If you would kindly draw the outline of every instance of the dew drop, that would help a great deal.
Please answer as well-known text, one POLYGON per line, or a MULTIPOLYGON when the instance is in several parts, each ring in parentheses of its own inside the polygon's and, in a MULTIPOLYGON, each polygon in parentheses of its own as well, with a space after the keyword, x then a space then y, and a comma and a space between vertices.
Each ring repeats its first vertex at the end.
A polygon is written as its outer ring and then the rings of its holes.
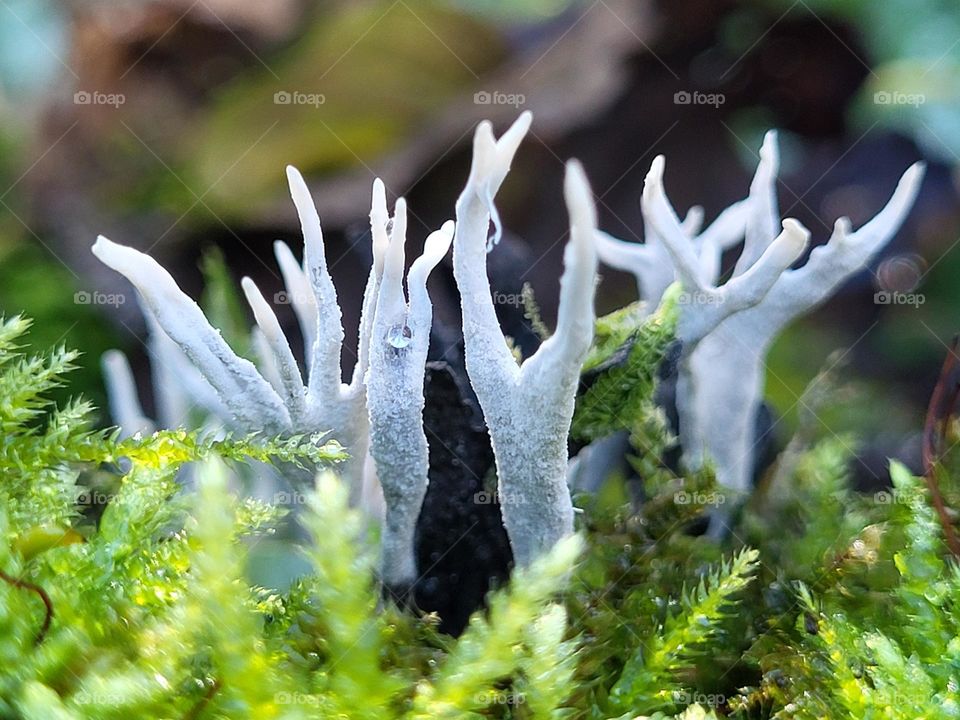
POLYGON ((386 340, 389 345, 396 349, 403 349, 410 345, 412 337, 412 332, 409 327, 404 324, 399 324, 391 327, 387 334, 386 340))

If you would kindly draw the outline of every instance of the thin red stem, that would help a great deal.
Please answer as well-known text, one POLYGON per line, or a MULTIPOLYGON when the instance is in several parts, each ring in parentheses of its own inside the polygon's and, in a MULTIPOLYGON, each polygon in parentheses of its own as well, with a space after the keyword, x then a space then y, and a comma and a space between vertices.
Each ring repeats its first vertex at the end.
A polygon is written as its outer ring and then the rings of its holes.
POLYGON ((50 627, 54 613, 53 603, 45 590, 39 586, 35 584, 20 578, 16 578, 0 569, 0 579, 10 584, 15 587, 33 592, 39 596, 45 607, 45 615, 43 623, 35 639, 35 644, 38 645, 42 643, 50 627))
POLYGON ((947 545, 956 558, 960 558, 960 543, 946 508, 936 477, 938 463, 960 393, 960 382, 952 377, 958 361, 957 349, 960 338, 954 338, 929 403, 924 427, 923 450, 924 477, 941 524, 947 545))

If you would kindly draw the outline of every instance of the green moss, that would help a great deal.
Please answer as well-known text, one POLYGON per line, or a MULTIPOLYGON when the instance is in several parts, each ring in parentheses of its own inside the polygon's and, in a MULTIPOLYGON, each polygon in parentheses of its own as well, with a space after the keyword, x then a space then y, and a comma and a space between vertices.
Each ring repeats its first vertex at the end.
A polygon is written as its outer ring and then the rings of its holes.
MULTIPOLYGON (((861 497, 847 483, 850 442, 844 438, 792 445, 774 489, 749 504, 731 539, 720 544, 690 531, 716 491, 711 474, 680 478, 662 464, 662 454, 672 441, 648 395, 668 336, 662 316, 643 324, 627 364, 643 402, 625 405, 646 500, 636 503, 626 478, 615 478, 596 496, 580 497, 580 532, 493 594, 459 639, 441 635, 436 617, 398 608, 382 599, 375 575, 375 536, 333 473, 343 451, 330 437, 210 439, 189 431, 166 431, 120 441, 115 434, 90 428, 90 405, 76 400, 57 407, 48 397, 77 359, 66 349, 33 356, 19 347, 28 324, 18 317, 0 324, 0 718, 492 718, 543 719, 686 718, 959 718, 960 571, 948 551, 925 485, 894 464, 894 488, 884 495, 861 497), (325 468, 296 518, 307 532, 294 542, 305 559, 300 576, 285 591, 252 586, 246 574, 253 548, 289 519, 280 508, 232 493, 238 463, 250 462, 325 468)), ((598 336, 597 358, 635 332, 628 323, 611 322, 598 336)), ((940 470, 951 478, 956 460, 948 454, 940 470)))

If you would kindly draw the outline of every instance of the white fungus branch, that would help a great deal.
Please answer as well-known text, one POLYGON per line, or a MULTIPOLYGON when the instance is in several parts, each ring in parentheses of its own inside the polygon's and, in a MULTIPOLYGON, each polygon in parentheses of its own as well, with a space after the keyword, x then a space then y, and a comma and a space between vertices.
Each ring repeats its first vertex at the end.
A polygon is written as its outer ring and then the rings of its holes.
POLYGON ((290 417, 279 396, 257 371, 253 364, 235 354, 216 329, 211 326, 197 304, 182 292, 168 272, 152 258, 132 248, 116 244, 101 235, 93 247, 94 254, 104 263, 124 275, 139 291, 145 310, 150 313, 166 334, 176 343, 216 390, 239 426, 249 430, 258 429, 273 433, 289 429, 290 417))
POLYGON ((214 390, 178 347, 148 314, 148 347, 157 417, 156 425, 146 417, 136 394, 136 389, 126 356, 118 350, 107 351, 101 359, 111 415, 120 429, 122 437, 129 437, 139 432, 146 433, 153 432, 157 426, 164 428, 178 428, 191 426, 191 420, 206 415, 203 427, 207 430, 217 430, 221 419, 227 416, 227 411, 214 390))
MULTIPOLYGON (((645 227, 645 241, 641 243, 626 242, 598 229, 595 238, 598 257, 608 266, 634 274, 636 278, 640 297, 643 301, 642 316, 652 313, 657 307, 665 291, 677 278, 670 254, 644 209, 645 227)), ((700 258, 702 277, 708 282, 716 282, 722 253, 740 242, 743 237, 748 207, 745 202, 738 202, 723 211, 712 224, 700 233, 703 217, 703 209, 696 205, 689 210, 681 225, 683 231, 690 239, 700 258)))
POLYGON ((756 418, 763 396, 766 354, 777 336, 794 319, 826 301, 845 280, 868 265, 872 259, 895 234, 913 203, 923 175, 923 167, 918 164, 906 170, 889 202, 875 218, 852 234, 846 217, 838 220, 832 237, 827 244, 814 249, 804 266, 784 272, 759 303, 729 317, 704 338, 685 363, 685 390, 678 389, 678 404, 681 396, 685 398, 681 414, 681 439, 686 465, 697 468, 707 456, 716 464, 719 482, 735 491, 746 491, 753 473, 756 438, 756 418))
MULTIPOLYGON (((847 218, 838 219, 830 242, 813 250, 803 267, 789 269, 802 252, 809 234, 794 220, 780 220, 776 197, 776 180, 779 163, 775 132, 766 134, 748 199, 728 208, 712 226, 719 228, 712 237, 690 238, 672 210, 662 186, 663 160, 657 157, 646 180, 643 201, 646 230, 661 240, 670 260, 670 272, 683 284, 678 332, 684 343, 677 388, 677 405, 684 464, 690 469, 700 468, 708 457, 715 465, 720 483, 736 492, 747 489, 754 468, 755 420, 762 399, 765 355, 778 334, 791 321, 824 301, 852 274, 864 268, 897 231, 914 201, 924 172, 921 163, 906 170, 889 202, 875 218, 854 233, 847 218), (718 287, 719 255, 741 239, 744 244, 730 281, 718 287)), ((600 257, 613 266, 633 272, 645 295, 645 280, 650 274, 648 259, 638 260, 637 246, 610 238, 600 257)))
MULTIPOLYGON (((518 566, 526 566, 573 530, 573 509, 567 483, 567 443, 581 367, 593 340, 597 259, 635 274, 647 313, 656 308, 669 284, 680 281, 678 335, 683 344, 676 391, 684 466, 693 471, 712 460, 722 486, 745 491, 754 468, 755 422, 763 392, 764 362, 770 345, 789 322, 826 300, 849 276, 866 266, 899 228, 915 199, 924 172, 920 163, 907 170, 884 209, 855 233, 848 219, 838 219, 829 242, 813 250, 804 266, 791 270, 806 248, 810 234, 795 220, 780 220, 776 194, 778 155, 775 132, 766 134, 748 198, 730 206, 702 231, 703 210, 694 207, 681 223, 663 187, 664 158, 656 157, 646 178, 641 205, 646 238, 643 244, 624 242, 599 231, 592 193, 579 162, 567 162, 563 193, 570 218, 570 238, 565 249, 556 332, 524 363, 518 364, 498 322, 485 266, 502 230, 494 199, 532 120, 526 112, 497 140, 488 121, 476 127, 470 175, 456 205, 456 217, 426 239, 423 252, 407 273, 404 293, 406 205, 400 198, 390 219, 383 182, 374 181, 370 216, 373 262, 363 295, 357 360, 348 383, 342 380, 342 314, 326 260, 320 218, 303 177, 290 166, 286 171, 305 240, 302 265, 280 241, 273 248, 306 345, 304 374, 271 306, 249 277, 241 285, 256 322, 253 339, 261 367, 238 356, 166 271, 148 255, 99 237, 92 251, 137 287, 147 321, 161 424, 183 425, 195 403, 237 430, 270 434, 331 432, 352 456, 342 472, 351 482, 355 501, 372 503, 378 490, 367 461, 374 463, 385 501, 381 576, 388 585, 400 588, 416 581, 415 528, 428 485, 429 448, 423 427, 424 375, 433 311, 426 287, 428 276, 453 245, 454 276, 460 293, 467 371, 489 430, 496 462, 502 516, 518 566), (721 283, 721 255, 741 242, 743 246, 730 279, 721 283)), ((117 352, 103 357, 113 413, 124 434, 149 431, 152 426, 140 407, 127 360, 117 352)))
POLYGON ((422 255, 414 262, 407 276, 407 302, 403 289, 406 206, 402 198, 397 201, 373 320, 366 385, 370 430, 370 448, 385 501, 385 513, 381 541, 381 575, 388 587, 401 588, 414 583, 417 572, 414 544, 416 525, 428 485, 428 444, 423 428, 424 378, 432 321, 432 306, 426 288, 427 277, 448 251, 453 238, 454 229, 452 220, 427 238, 422 255))
POLYGON ((102 355, 101 363, 108 396, 110 413, 121 430, 120 438, 126 438, 140 433, 145 435, 153 432, 154 428, 153 423, 145 416, 140 402, 131 368, 125 354, 116 350, 109 350, 102 355))
POLYGON ((571 236, 565 251, 557 330, 526 363, 518 367, 497 321, 486 271, 487 235, 492 213, 492 200, 508 172, 513 156, 531 121, 527 112, 497 141, 488 122, 480 123, 475 134, 473 162, 467 184, 457 203, 457 223, 454 241, 454 271, 461 298, 467 372, 480 403, 491 438, 496 461, 502 515, 517 565, 525 566, 573 530, 573 509, 565 478, 567 467, 567 441, 580 369, 592 342, 597 259, 595 250, 596 216, 592 195, 581 166, 573 160, 566 165, 565 197, 570 216, 571 236))
POLYGON ((681 299, 677 333, 688 353, 708 333, 730 315, 757 304, 769 290, 780 276, 804 252, 810 234, 795 220, 784 220, 782 232, 775 238, 771 237, 762 253, 742 274, 719 286, 715 285, 715 279, 706 277, 695 247, 686 234, 666 196, 663 184, 664 158, 659 155, 654 161, 647 176, 642 198, 645 214, 662 239, 686 293, 681 299))
MULTIPOLYGON (((293 307, 305 339, 308 376, 306 384, 274 312, 252 280, 244 278, 241 285, 257 323, 253 339, 263 366, 259 371, 251 362, 237 355, 210 324, 197 304, 182 292, 168 272, 149 256, 100 236, 92 249, 96 257, 125 276, 138 290, 149 325, 157 381, 189 384, 198 392, 200 404, 210 411, 222 403, 224 422, 244 432, 285 433, 310 433, 330 431, 351 453, 343 472, 353 485, 355 497, 371 494, 362 473, 369 443, 364 381, 368 356, 369 340, 385 248, 385 193, 381 181, 374 182, 371 219, 375 261, 366 285, 359 335, 359 359, 348 384, 341 381, 340 355, 344 335, 336 292, 327 268, 319 216, 303 179, 293 167, 287 167, 290 189, 302 226, 305 247, 302 267, 285 244, 275 243, 275 251, 286 285, 286 295, 293 307), (219 399, 213 401, 202 385, 210 384, 219 399), (181 352, 194 367, 185 368, 177 356, 181 352)), ((168 415, 180 414, 179 423, 186 421, 183 408, 170 408, 168 415)), ((114 359, 111 368, 119 383, 114 359)))

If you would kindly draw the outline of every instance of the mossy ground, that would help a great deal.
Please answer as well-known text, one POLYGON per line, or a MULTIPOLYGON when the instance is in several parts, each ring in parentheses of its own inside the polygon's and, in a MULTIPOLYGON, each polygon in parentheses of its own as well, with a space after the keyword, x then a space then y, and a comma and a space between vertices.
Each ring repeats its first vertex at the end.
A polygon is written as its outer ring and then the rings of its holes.
MULTIPOLYGON (((375 537, 332 472, 324 470, 297 517, 233 491, 234 470, 249 459, 334 469, 343 452, 314 438, 235 438, 214 442, 182 430, 127 440, 88 427, 91 408, 80 400, 56 409, 47 398, 77 359, 64 350, 34 356, 24 353, 25 321, 7 320, 0 333, 0 718, 635 718, 958 718, 960 677, 960 572, 944 541, 944 528, 923 481, 894 464, 892 489, 866 497, 849 489, 848 470, 853 440, 801 432, 736 518, 728 538, 719 543, 692 531, 725 497, 708 472, 680 477, 661 462, 672 441, 652 398, 657 366, 670 344, 670 322, 661 316, 632 334, 632 349, 584 394, 576 428, 592 437, 618 423, 632 435, 635 478, 614 478, 598 494, 577 495, 579 534, 490 596, 458 638, 440 631, 443 618, 385 601, 375 578, 375 537), (307 531, 298 543, 309 569, 285 591, 251 586, 244 569, 256 540, 292 521, 307 531), (617 413, 604 412, 601 391, 626 384, 634 392, 616 393, 617 413)), ((936 470, 949 520, 958 497, 952 454, 947 452, 936 470)), ((611 339, 608 355, 627 338, 611 325, 599 337, 611 339)), ((484 572, 462 555, 462 573, 484 572)))

